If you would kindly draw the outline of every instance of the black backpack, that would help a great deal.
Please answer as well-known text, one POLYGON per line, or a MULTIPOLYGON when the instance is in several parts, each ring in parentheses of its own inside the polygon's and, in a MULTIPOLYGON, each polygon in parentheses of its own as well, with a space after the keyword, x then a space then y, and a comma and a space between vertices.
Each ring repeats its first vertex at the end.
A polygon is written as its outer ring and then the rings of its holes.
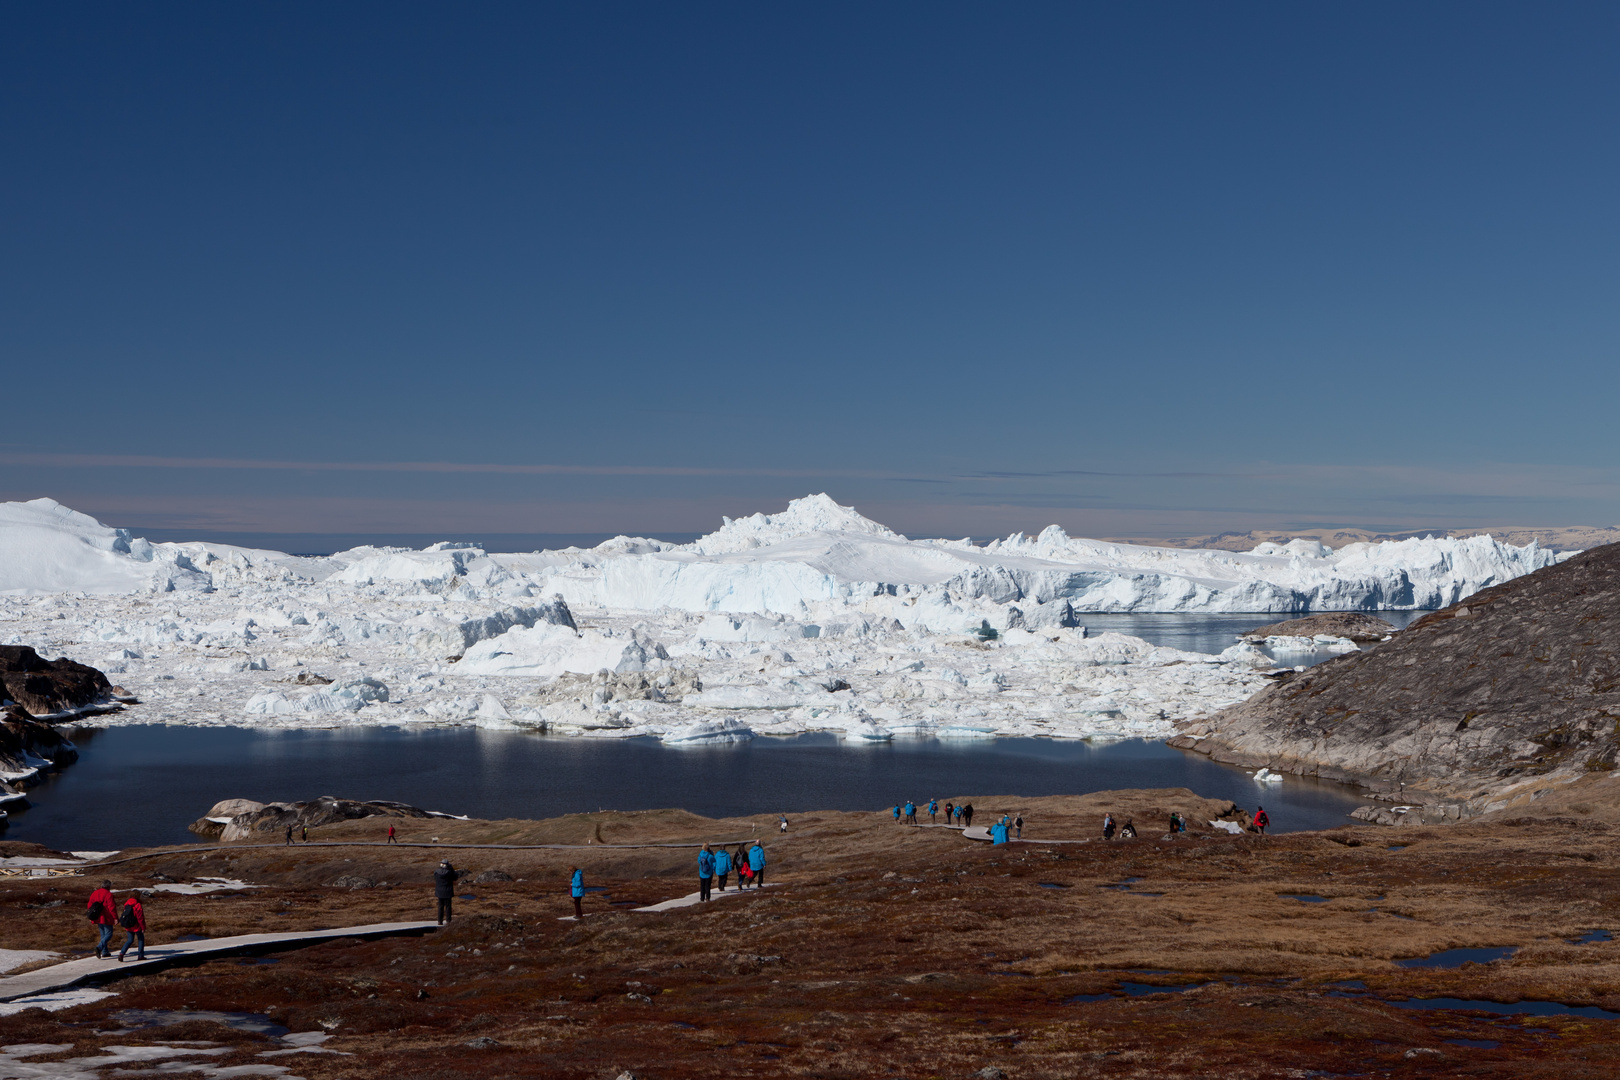
POLYGON ((126 905, 121 910, 119 914, 118 921, 120 926, 126 929, 134 929, 139 925, 133 907, 126 905))
POLYGON ((86 913, 89 920, 94 922, 98 922, 103 918, 105 906, 101 901, 88 905, 86 913))

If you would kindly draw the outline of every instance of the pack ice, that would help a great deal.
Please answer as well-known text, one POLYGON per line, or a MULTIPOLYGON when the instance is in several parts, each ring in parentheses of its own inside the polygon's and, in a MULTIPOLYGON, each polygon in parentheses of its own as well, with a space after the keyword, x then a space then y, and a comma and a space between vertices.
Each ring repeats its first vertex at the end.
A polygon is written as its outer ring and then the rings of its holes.
POLYGON ((451 542, 420 550, 363 547, 316 559, 208 543, 149 543, 47 499, 0 504, 0 639, 98 665, 144 703, 118 721, 219 725, 480 724, 601 737, 653 735, 680 746, 824 729, 858 741, 917 735, 970 739, 995 735, 1154 736, 1252 694, 1272 659, 1253 645, 1236 645, 1217 656, 1181 652, 1121 634, 1086 635, 1084 612, 1281 612, 1438 607, 1558 560, 1535 545, 1515 548, 1485 537, 1356 544, 1334 551, 1310 541, 1261 545, 1249 553, 1154 548, 1070 538, 1057 526, 980 546, 965 540, 910 540, 821 494, 793 501, 784 512, 731 520, 690 545, 621 536, 594 548, 509 554, 451 542))

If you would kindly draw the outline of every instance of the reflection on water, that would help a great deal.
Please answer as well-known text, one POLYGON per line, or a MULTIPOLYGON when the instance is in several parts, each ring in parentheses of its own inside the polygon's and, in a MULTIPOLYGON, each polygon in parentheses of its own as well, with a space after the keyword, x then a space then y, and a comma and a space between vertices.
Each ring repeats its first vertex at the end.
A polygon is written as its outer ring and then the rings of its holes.
MULTIPOLYGON (((1347 786, 1291 778, 1280 784, 1259 785, 1247 774, 1153 741, 1125 740, 1110 743, 1014 738, 955 742, 921 739, 857 745, 823 734, 673 750, 652 739, 603 740, 472 729, 310 731, 129 726, 77 733, 80 761, 28 793, 35 806, 13 814, 9 837, 78 851, 195 841, 185 828, 221 799, 305 800, 328 794, 366 800, 394 800, 481 818, 540 818, 581 811, 677 807, 714 817, 813 810, 879 810, 898 801, 1076 794, 1108 789, 1182 787, 1250 809, 1263 802, 1277 831, 1338 826, 1359 802, 1347 786)), ((980 813, 1016 809, 1014 801, 979 802, 980 813)))

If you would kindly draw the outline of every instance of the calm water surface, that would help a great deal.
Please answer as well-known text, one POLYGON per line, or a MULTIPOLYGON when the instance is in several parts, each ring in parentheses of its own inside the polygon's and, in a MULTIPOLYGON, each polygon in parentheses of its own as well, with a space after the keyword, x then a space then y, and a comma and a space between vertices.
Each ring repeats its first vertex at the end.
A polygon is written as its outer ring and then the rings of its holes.
POLYGON ((242 797, 266 802, 304 800, 324 795, 397 801, 482 818, 540 818, 581 811, 678 807, 708 816, 831 810, 878 810, 908 799, 971 800, 982 813, 1017 809, 1016 797, 1083 793, 1116 788, 1183 787, 1251 809, 1263 802, 1277 831, 1334 827, 1360 802, 1345 786, 1298 779, 1262 786, 1245 773, 1153 741, 1133 740, 1106 743, 1016 738, 971 741, 899 740, 885 744, 851 744, 824 733, 706 747, 672 749, 653 739, 603 740, 473 729, 313 731, 129 726, 79 732, 80 762, 29 791, 32 807, 14 812, 6 836, 75 851, 196 841, 186 828, 220 799, 242 797))

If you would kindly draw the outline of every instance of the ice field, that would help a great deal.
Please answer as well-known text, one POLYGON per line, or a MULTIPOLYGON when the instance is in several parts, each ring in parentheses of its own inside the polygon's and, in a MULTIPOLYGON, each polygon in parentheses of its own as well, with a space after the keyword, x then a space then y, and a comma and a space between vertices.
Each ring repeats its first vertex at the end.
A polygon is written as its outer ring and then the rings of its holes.
POLYGON ((122 715, 128 722, 325 727, 357 724, 523 726, 591 737, 657 736, 674 745, 823 730, 877 741, 908 733, 967 739, 996 735, 1153 736, 1254 693, 1273 659, 1255 646, 1236 645, 1217 656, 1179 651, 1116 633, 1087 636, 1084 612, 1254 612, 1262 617, 1322 610, 1435 608, 1559 560, 1559 554, 1478 537, 1351 545, 1335 551, 1310 541, 1261 545, 1249 553, 1158 548, 1070 538, 1057 526, 977 547, 968 541, 910 540, 820 494, 793 501, 783 513, 735 519, 687 546, 621 536, 593 548, 504 555, 453 542, 416 550, 363 547, 316 559, 201 542, 152 544, 46 499, 0 505, 0 639, 98 666, 143 703, 122 715))

